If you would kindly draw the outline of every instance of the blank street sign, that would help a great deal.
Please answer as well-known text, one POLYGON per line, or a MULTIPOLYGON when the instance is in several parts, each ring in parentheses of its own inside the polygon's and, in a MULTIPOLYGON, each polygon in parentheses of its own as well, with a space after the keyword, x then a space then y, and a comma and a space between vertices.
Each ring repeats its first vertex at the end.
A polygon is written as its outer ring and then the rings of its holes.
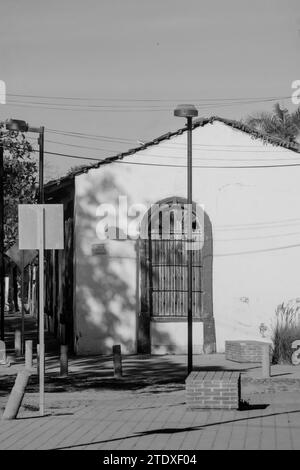
POLYGON ((44 235, 44 249, 51 249, 55 250, 64 248, 64 235, 63 212, 63 204, 45 204, 41 205, 37 204, 26 204, 18 206, 19 218, 19 250, 32 250, 39 249, 38 218, 38 214, 41 209, 44 209, 44 224, 45 228, 44 235))
POLYGON ((18 205, 19 219, 19 250, 30 250, 39 249, 39 352, 40 356, 39 365, 39 389, 40 415, 44 416, 44 386, 45 364, 44 321, 44 307, 45 303, 44 278, 44 249, 55 250, 64 248, 64 233, 63 204, 29 205, 18 205))

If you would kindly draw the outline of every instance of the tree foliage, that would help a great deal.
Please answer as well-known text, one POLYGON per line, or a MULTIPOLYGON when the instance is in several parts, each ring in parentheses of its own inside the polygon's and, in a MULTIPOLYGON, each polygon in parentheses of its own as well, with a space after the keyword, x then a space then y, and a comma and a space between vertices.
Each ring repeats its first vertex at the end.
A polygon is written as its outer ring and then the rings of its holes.
POLYGON ((18 231, 18 204, 33 203, 37 202, 37 194, 36 190, 37 178, 37 162, 36 157, 31 154, 33 149, 23 133, 11 132, 7 135, 2 128, 0 128, 1 138, 3 139, 4 153, 4 225, 5 223, 4 231, 5 235, 4 244, 5 251, 16 242, 18 231))
POLYGON ((291 113, 286 108, 281 108, 279 103, 276 104, 272 113, 262 112, 253 116, 249 116, 246 120, 246 124, 253 129, 272 137, 276 137, 291 143, 298 143, 300 135, 300 106, 295 112, 291 113))

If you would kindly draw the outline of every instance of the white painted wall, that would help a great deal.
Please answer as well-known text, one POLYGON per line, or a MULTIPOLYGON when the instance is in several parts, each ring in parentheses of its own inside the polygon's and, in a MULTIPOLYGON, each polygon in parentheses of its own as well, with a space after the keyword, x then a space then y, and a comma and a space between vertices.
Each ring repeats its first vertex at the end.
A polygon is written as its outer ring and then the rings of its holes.
MULTIPOLYGON (((241 165, 274 165, 300 162, 297 154, 284 148, 272 146, 219 122, 193 130, 193 151, 194 161, 193 184, 193 200, 204 205, 213 227, 213 299, 218 351, 223 352, 225 339, 260 339, 259 326, 262 322, 270 329, 276 306, 281 302, 300 297, 299 275, 300 257, 300 167, 256 168, 230 168, 241 165), (207 165, 221 168, 197 168, 207 165)), ((116 201, 119 194, 128 195, 130 203, 143 203, 149 205, 169 196, 186 197, 186 168, 146 166, 121 163, 114 163, 76 177, 76 309, 77 352, 82 353, 109 352, 113 343, 122 343, 124 352, 134 353, 136 345, 136 317, 139 307, 139 299, 137 291, 136 255, 133 241, 108 241, 108 255, 91 256, 91 245, 98 242, 96 235, 96 208, 100 203, 116 201)), ((124 162, 186 165, 186 133, 141 152, 125 158, 124 162)), ((161 345, 156 350, 164 351, 168 343, 178 344, 178 352, 185 348, 186 331, 182 323, 164 324, 154 323, 151 328, 161 332, 161 345)), ((197 327, 199 335, 195 340, 196 350, 201 350, 203 342, 201 327, 197 327)))
MULTIPOLYGON (((171 353, 180 354, 186 354, 187 350, 187 322, 162 322, 152 321, 150 326, 151 336, 151 354, 167 354, 171 353)), ((199 322, 193 322, 193 354, 201 354, 203 351, 203 323, 198 321, 199 322)))

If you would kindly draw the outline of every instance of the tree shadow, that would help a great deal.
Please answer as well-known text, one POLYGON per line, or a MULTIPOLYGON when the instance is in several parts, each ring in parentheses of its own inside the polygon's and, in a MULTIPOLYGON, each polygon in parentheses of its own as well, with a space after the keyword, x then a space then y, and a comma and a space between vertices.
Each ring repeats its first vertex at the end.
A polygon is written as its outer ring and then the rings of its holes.
MULTIPOLYGON (((103 174, 94 178, 89 174, 85 175, 85 186, 84 197, 77 196, 76 205, 76 226, 75 230, 76 256, 76 314, 75 351, 84 354, 111 354, 112 344, 121 344, 124 353, 136 353, 136 323, 140 310, 139 288, 139 269, 136 248, 137 244, 135 240, 99 240, 97 233, 97 225, 102 218, 95 213, 100 204, 110 204, 117 209, 119 205, 119 196, 127 196, 128 208, 132 202, 125 188, 118 183, 111 170, 107 169, 103 174), (93 246, 103 244, 103 252, 93 253, 93 246)), ((168 344, 168 333, 161 333, 160 342, 168 344)))
POLYGON ((109 439, 90 442, 81 443, 68 446, 60 447, 55 448, 54 450, 61 450, 84 447, 91 445, 110 443, 118 441, 124 441, 124 440, 152 435, 167 434, 175 434, 198 431, 204 431, 211 427, 237 423, 245 421, 247 422, 253 420, 278 416, 288 414, 288 415, 293 414, 300 413, 300 410, 294 410, 296 411, 265 414, 258 416, 249 416, 240 418, 221 421, 213 422, 207 424, 196 426, 187 426, 179 428, 171 427, 153 429, 146 431, 141 432, 126 436, 109 439))
POLYGON ((16 418, 17 421, 30 420, 35 419, 33 420, 40 419, 47 417, 52 417, 69 416, 74 415, 74 413, 68 412, 64 412, 62 413, 49 413, 45 414, 42 416, 38 415, 28 416, 21 416, 16 418))
MULTIPOLYGON (((171 392, 175 389, 183 390, 185 381, 187 374, 185 364, 176 363, 171 358, 165 357, 160 361, 159 358, 144 359, 140 359, 136 356, 127 356, 123 362, 123 376, 120 378, 114 378, 113 360, 112 356, 82 357, 76 357, 72 358, 72 370, 67 377, 61 377, 58 371, 59 361, 57 356, 52 356, 46 360, 45 390, 47 393, 66 392, 73 392, 87 390, 141 390, 145 389, 150 393, 161 393, 162 389, 158 386, 166 386, 163 392, 171 392)), ((11 389, 14 384, 15 378, 15 374, 7 374, 0 376, 0 394, 6 395, 11 389)), ((30 378, 26 390, 29 393, 38 393, 38 377, 35 372, 30 378)))

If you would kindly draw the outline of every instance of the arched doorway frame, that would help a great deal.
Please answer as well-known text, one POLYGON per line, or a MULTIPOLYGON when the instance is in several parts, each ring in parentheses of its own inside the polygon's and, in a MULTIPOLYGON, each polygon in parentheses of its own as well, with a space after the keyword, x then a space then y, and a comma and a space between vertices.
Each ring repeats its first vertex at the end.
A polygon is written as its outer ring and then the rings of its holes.
MULTIPOLYGON (((152 246, 151 235, 151 218, 156 215, 154 211, 158 211, 163 207, 175 205, 184 206, 188 201, 184 198, 176 196, 172 196, 161 200, 154 204, 155 209, 150 208, 144 216, 141 225, 141 229, 140 252, 139 256, 141 269, 141 302, 137 328, 137 349, 138 353, 151 354, 150 322, 154 321, 153 312, 153 299, 151 281, 152 265, 151 267, 152 257, 151 250, 152 246)), ((212 279, 213 249, 212 230, 212 226, 209 218, 205 211, 193 202, 193 214, 199 214, 199 210, 203 210, 204 238, 203 247, 201 251, 201 255, 203 262, 202 274, 203 272, 203 299, 201 291, 201 314, 198 318, 194 318, 194 321, 203 321, 203 334, 204 338, 203 351, 206 353, 212 353, 216 352, 216 339, 215 326, 213 314, 212 279)), ((186 321, 186 317, 182 316, 180 319, 172 317, 172 321, 186 321)), ((166 317, 161 320, 166 322, 166 317)))

